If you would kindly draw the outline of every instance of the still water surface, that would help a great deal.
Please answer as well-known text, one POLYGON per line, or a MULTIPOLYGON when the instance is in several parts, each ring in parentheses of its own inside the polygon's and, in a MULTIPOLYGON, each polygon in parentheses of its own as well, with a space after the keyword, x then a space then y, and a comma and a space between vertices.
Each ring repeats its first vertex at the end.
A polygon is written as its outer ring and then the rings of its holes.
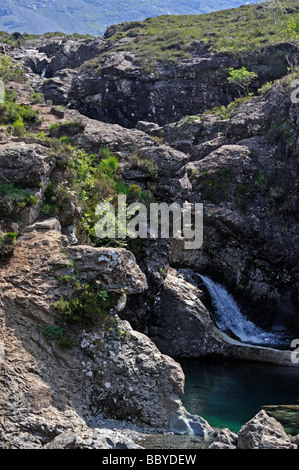
POLYGON ((193 359, 191 360, 179 360, 184 371, 186 380, 184 397, 182 401, 185 407, 190 413, 199 415, 206 419, 212 427, 220 428, 227 427, 232 431, 237 433, 243 424, 252 418, 265 405, 276 405, 299 404, 299 368, 295 367, 275 366, 275 365, 245 361, 193 359))

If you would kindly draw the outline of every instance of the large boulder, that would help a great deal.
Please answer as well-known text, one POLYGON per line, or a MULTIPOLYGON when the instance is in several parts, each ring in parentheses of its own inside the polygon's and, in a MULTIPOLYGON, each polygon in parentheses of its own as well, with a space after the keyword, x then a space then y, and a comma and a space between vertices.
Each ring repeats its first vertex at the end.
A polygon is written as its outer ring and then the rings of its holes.
POLYGON ((238 449, 297 449, 297 445, 291 442, 288 436, 285 432, 281 424, 273 418, 268 416, 264 410, 261 410, 256 416, 242 427, 238 434, 238 449))

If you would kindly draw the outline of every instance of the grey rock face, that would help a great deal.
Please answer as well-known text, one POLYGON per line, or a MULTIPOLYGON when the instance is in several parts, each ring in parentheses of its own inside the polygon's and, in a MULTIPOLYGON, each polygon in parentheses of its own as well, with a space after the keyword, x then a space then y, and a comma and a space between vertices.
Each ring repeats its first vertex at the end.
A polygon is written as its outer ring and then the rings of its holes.
POLYGON ((143 292, 147 287, 147 281, 145 276, 136 263, 134 255, 125 249, 119 248, 110 249, 108 248, 96 248, 84 246, 73 246, 68 251, 71 257, 80 271, 82 277, 88 281, 95 278, 102 280, 103 284, 107 286, 110 290, 122 290, 129 294, 143 292))
POLYGON ((0 146, 0 182, 3 183, 23 183, 21 184, 42 182, 48 179, 55 165, 55 160, 47 154, 47 150, 40 145, 36 144, 13 143, 11 142, 0 146))

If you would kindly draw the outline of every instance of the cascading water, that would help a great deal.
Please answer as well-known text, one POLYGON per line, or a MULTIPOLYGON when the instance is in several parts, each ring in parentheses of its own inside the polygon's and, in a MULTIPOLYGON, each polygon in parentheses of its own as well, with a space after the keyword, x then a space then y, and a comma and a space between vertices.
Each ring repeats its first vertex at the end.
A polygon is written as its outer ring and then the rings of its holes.
POLYGON ((281 347, 286 340, 281 334, 263 330, 245 317, 241 312, 236 302, 223 286, 211 280, 209 277, 198 274, 198 275, 205 285, 209 292, 213 305, 215 309, 216 317, 215 321, 219 329, 224 332, 231 331, 241 342, 250 344, 274 347, 281 347))
POLYGON ((44 78, 45 78, 46 73, 47 69, 47 66, 44 66, 41 73, 41 77, 44 78))

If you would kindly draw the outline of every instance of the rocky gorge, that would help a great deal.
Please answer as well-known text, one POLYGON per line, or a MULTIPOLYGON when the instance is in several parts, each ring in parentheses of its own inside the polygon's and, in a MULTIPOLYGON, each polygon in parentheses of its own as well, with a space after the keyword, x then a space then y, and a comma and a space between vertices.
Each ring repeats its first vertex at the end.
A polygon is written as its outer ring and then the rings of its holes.
POLYGON ((279 367, 298 367, 290 341, 298 338, 298 187, 299 107, 291 99, 291 83, 295 73, 288 75, 286 57, 297 49, 285 43, 267 46, 255 60, 260 73, 251 96, 236 102, 237 92, 226 80, 228 68, 241 66, 240 58, 228 53, 209 53, 202 44, 192 44, 192 57, 180 59, 174 68, 145 70, 132 51, 126 49, 135 36, 112 37, 130 29, 126 24, 108 29, 104 37, 87 39, 56 35, 33 37, 17 36, 17 44, 0 43, 2 77, 5 83, 6 101, 1 105, 0 152, 0 303, 2 356, 0 397, 0 448, 141 448, 141 435, 152 432, 201 435, 214 448, 297 448, 298 437, 287 435, 280 423, 263 409, 236 434, 225 428, 216 432, 204 418, 189 413, 182 404, 185 378, 178 359, 216 357, 275 364, 279 367), (204 237, 202 248, 186 251, 183 240, 173 239, 98 240, 94 232, 95 206, 102 201, 114 201, 122 191, 131 202, 203 203, 204 237), (288 337, 279 347, 244 342, 233 330, 219 328, 214 302, 200 275, 204 275, 225 286, 234 295, 245 316, 262 330, 288 337), (269 54, 282 62, 277 71, 262 62, 269 54), (229 103, 238 104, 228 112, 229 103))

